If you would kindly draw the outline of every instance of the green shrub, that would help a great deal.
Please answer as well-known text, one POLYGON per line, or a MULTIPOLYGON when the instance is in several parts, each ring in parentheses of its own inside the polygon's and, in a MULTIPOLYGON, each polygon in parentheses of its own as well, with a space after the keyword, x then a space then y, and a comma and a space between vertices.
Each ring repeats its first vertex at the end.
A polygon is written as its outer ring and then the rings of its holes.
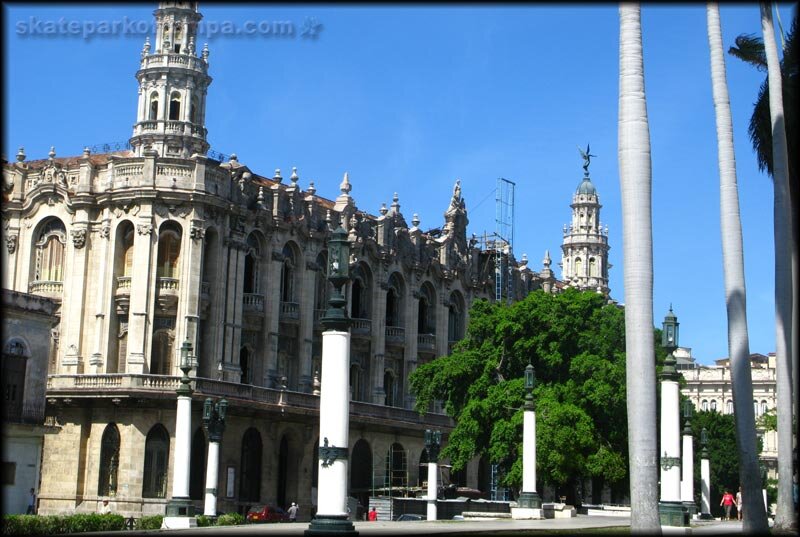
POLYGON ((244 516, 238 513, 229 513, 220 516, 217 521, 217 525, 219 526, 240 525, 245 523, 245 519, 244 516))
POLYGON ((163 519, 163 515, 153 515, 151 516, 145 516, 139 519, 136 524, 136 530, 160 529, 162 525, 163 519))
POLYGON ((100 532, 116 531, 124 529, 124 517, 117 514, 78 514, 66 516, 58 515, 45 516, 29 515, 7 515, 3 517, 3 535, 51 535, 67 533, 100 532))
POLYGON ((205 527, 217 525, 215 520, 204 515, 198 515, 196 518, 198 528, 199 527, 205 527))

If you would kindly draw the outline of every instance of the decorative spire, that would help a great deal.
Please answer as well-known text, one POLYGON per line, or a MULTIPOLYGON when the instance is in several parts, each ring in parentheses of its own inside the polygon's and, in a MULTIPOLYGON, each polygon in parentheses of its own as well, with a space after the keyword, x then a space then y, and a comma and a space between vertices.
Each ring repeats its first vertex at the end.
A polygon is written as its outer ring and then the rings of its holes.
POLYGON ((313 181, 311 181, 307 190, 308 194, 313 196, 314 194, 315 196, 316 190, 315 185, 313 181))
POLYGON ((385 203, 382 203, 380 208, 379 211, 382 216, 385 216, 388 212, 388 208, 387 208, 385 203))
POLYGON ((526 268, 529 261, 526 253, 523 253, 522 256, 520 263, 521 267, 526 268))
POLYGON ((22 162, 25 160, 26 156, 23 145, 22 147, 21 145, 16 156, 17 161, 22 162))
POLYGON ((236 153, 232 153, 229 157, 229 161, 232 162, 238 162, 238 157, 236 153))
POLYGON ((273 178, 273 180, 280 183, 282 180, 281 172, 279 168, 276 168, 275 171, 273 178))
POLYGON ((292 173, 290 177, 290 179, 292 182, 292 186, 296 186, 299 179, 299 177, 297 173, 297 169, 298 168, 294 167, 292 169, 292 173))
POLYGON ((89 147, 87 145, 83 150, 83 158, 89 158, 91 151, 89 147))
POLYGON ((412 223, 413 227, 417 228, 418 227, 420 223, 420 219, 417 213, 414 213, 412 217, 412 223))
POLYGON ((195 54, 195 44, 194 37, 190 35, 189 40, 187 46, 187 54, 194 56, 195 54))
POLYGON ((150 42, 149 36, 147 36, 145 40, 141 54, 142 59, 148 55, 151 47, 150 42))
POLYGON ((56 153, 54 147, 55 146, 51 146, 48 156, 50 161, 54 160, 56 153))
POLYGON ((263 186, 259 186, 259 188, 257 198, 257 202, 259 206, 263 208, 265 200, 264 191, 264 190, 263 186))
POLYGON ((344 175, 343 179, 340 185, 340 190, 342 194, 347 195, 348 195, 352 188, 350 183, 349 180, 349 176, 348 172, 345 172, 344 175))
POLYGON ((547 249, 545 253, 545 258, 544 256, 543 263, 544 267, 549 269, 551 264, 551 258, 549 253, 549 249, 547 249))
POLYGON ((207 64, 208 62, 209 52, 208 43, 205 43, 202 50, 201 54, 204 62, 207 64))
POLYGON ((393 214, 399 214, 400 210, 399 197, 397 192, 395 192, 393 196, 393 203, 392 201, 391 207, 393 214))

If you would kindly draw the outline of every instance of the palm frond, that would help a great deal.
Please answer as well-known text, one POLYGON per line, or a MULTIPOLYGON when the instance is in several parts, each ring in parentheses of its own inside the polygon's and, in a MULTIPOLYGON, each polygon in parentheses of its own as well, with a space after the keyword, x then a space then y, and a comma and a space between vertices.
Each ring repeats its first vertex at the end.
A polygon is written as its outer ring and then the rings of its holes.
POLYGON ((729 48, 728 53, 744 61, 753 65, 760 70, 766 72, 767 68, 766 53, 765 55, 763 40, 752 34, 741 34, 735 40, 735 45, 729 48))

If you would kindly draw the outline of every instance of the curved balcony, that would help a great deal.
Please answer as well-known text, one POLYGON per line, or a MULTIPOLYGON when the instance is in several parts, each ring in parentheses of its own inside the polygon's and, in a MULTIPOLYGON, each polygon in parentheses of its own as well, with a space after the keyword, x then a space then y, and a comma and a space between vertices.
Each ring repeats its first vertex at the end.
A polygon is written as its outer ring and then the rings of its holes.
POLYGON ((371 319, 353 318, 351 328, 351 335, 354 337, 358 337, 369 338, 371 335, 371 319))
POLYGON ((156 67, 183 67, 189 69, 207 72, 207 64, 200 58, 189 54, 171 53, 165 54, 156 54, 148 55, 142 58, 140 66, 141 69, 156 67))
POLYGON ((387 345, 403 346, 405 342, 405 331, 404 327, 390 326, 386 326, 385 339, 387 345))
POLYGON ((300 313, 300 307, 298 303, 292 302, 280 302, 280 321, 293 322, 299 321, 300 313))
POLYGON ((243 293, 243 309, 244 313, 254 313, 263 315, 264 311, 265 298, 263 294, 247 293, 243 293))
POLYGON ((180 285, 180 280, 175 278, 161 277, 157 277, 157 299, 159 306, 162 310, 171 310, 176 306, 179 297, 180 285))
POLYGON ((59 281, 54 281, 38 280, 30 283, 29 288, 29 293, 38 295, 60 301, 63 293, 63 282, 59 281))
POLYGON ((131 284, 132 277, 128 276, 120 276, 116 278, 117 282, 117 286, 115 291, 114 298, 117 308, 118 313, 123 314, 127 314, 130 302, 131 284))
POLYGON ((417 337, 417 346, 419 351, 427 351, 434 352, 436 349, 436 338, 435 334, 419 334, 417 337))

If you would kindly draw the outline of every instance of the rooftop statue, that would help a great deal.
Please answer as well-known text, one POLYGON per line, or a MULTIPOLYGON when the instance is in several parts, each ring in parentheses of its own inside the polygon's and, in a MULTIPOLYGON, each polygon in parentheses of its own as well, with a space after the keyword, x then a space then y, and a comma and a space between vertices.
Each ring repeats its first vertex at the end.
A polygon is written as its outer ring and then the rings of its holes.
POLYGON ((587 148, 585 152, 578 147, 580 153, 584 161, 583 167, 586 174, 588 174, 588 169, 590 162, 591 157, 596 157, 596 155, 590 154, 590 147, 587 142, 587 148))

